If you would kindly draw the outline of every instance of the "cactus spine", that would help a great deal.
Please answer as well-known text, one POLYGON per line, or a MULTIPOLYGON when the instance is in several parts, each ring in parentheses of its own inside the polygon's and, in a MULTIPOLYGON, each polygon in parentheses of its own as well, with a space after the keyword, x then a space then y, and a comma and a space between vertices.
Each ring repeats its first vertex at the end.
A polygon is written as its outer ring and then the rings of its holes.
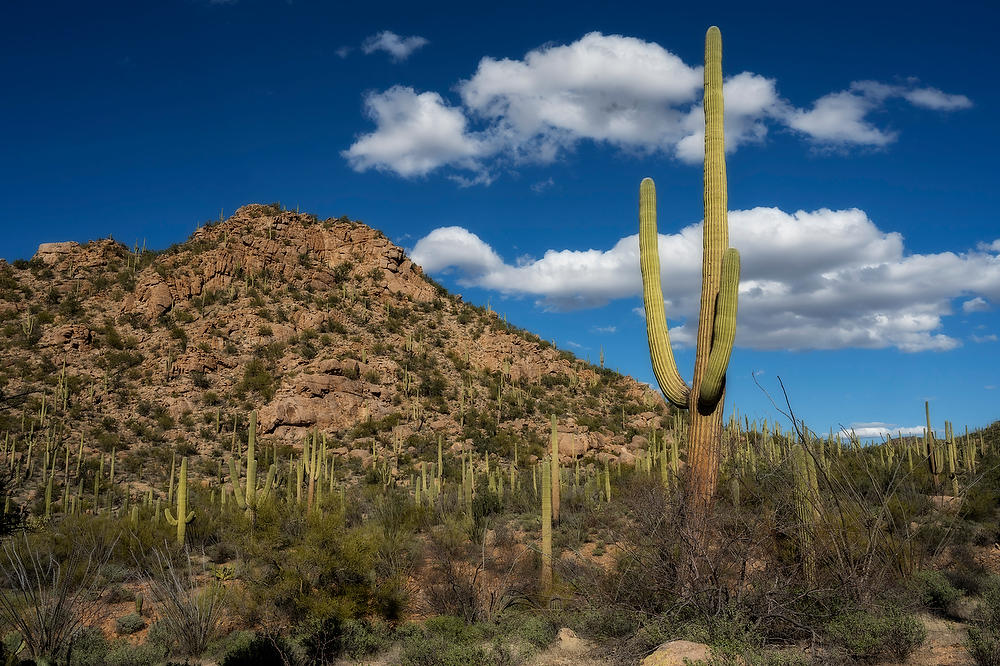
POLYGON ((195 514, 193 510, 189 512, 187 510, 187 457, 182 457, 176 499, 177 514, 175 518, 171 513, 170 508, 164 508, 164 514, 169 525, 177 527, 177 543, 183 546, 186 529, 186 525, 194 520, 195 514))
POLYGON ((651 178, 643 179, 640 188, 640 258, 648 340, 654 373, 662 392, 673 405, 690 412, 688 465, 692 516, 704 515, 710 506, 718 481, 726 371, 735 335, 740 258, 736 250, 728 246, 727 197, 723 126, 723 93, 721 63, 721 33, 713 25, 706 34, 704 84, 705 144, 702 286, 693 382, 690 388, 680 376, 672 353, 663 304, 657 237, 655 187, 651 178))

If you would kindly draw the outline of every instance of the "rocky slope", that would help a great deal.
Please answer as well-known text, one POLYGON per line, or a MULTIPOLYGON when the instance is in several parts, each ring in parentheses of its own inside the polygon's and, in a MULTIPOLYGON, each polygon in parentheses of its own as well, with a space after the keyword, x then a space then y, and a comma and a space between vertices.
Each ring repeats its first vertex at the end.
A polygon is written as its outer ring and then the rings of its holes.
POLYGON ((0 433, 58 426, 59 441, 83 439, 87 448, 137 452, 146 448, 208 454, 229 448, 234 433, 242 439, 247 411, 258 409, 263 433, 272 443, 294 445, 315 427, 363 462, 373 446, 422 453, 442 436, 447 447, 511 456, 516 442, 523 457, 539 453, 548 439, 550 414, 558 415, 561 456, 630 457, 667 409, 659 395, 634 380, 588 364, 507 323, 495 313, 468 304, 433 282, 380 232, 345 218, 324 220, 272 206, 247 205, 226 220, 199 228, 187 241, 161 252, 145 252, 107 239, 85 243, 46 243, 30 261, 0 262, 0 433))

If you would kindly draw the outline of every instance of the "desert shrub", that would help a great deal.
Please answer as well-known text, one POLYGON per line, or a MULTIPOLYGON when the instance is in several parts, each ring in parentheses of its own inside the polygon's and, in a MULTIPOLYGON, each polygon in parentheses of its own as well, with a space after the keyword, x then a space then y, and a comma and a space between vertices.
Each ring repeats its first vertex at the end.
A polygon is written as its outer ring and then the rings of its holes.
POLYGON ((301 641, 308 663, 321 664, 333 663, 344 651, 344 627, 341 619, 336 616, 322 619, 314 618, 306 624, 306 629, 301 641))
POLYGON ((838 616, 827 625, 827 636, 833 645, 856 659, 869 661, 890 658, 902 661, 920 645, 926 637, 926 630, 916 617, 893 608, 889 608, 880 613, 864 610, 851 611, 838 616))
POLYGON ((358 658, 373 654, 387 647, 392 639, 392 633, 390 627, 385 623, 380 621, 358 620, 348 620, 343 623, 342 630, 342 643, 343 653, 353 658, 358 658))
MULTIPOLYGON (((229 648, 219 662, 219 666, 291 666, 300 662, 290 643, 282 637, 262 634, 251 634, 237 640, 229 648)), ((327 663, 325 662, 309 662, 313 663, 327 663)))
POLYGON ((70 666, 103 666, 107 661, 107 654, 109 650, 109 643, 99 628, 93 627, 86 627, 77 632, 73 642, 73 648, 69 662, 70 666))
POLYGON ((1000 578, 992 577, 983 585, 980 603, 977 610, 975 620, 975 626, 970 628, 968 638, 964 645, 966 649, 979 666, 1000 666, 1000 578))
POLYGON ((48 533, 35 538, 25 533, 22 539, 4 542, 0 559, 0 621, 20 634, 25 644, 26 654, 36 659, 63 660, 83 617, 93 612, 100 600, 105 584, 99 572, 111 557, 117 541, 94 540, 89 543, 82 538, 66 552, 61 552, 58 540, 48 533))
POLYGON ((964 646, 978 666, 1000 666, 1000 634, 994 629, 983 627, 970 627, 964 646))
POLYGON ((208 573, 193 564, 191 556, 188 552, 180 564, 175 564, 169 553, 156 549, 153 554, 153 559, 148 576, 149 586, 160 613, 160 623, 169 631, 181 653, 192 656, 197 656, 203 653, 211 640, 217 636, 220 627, 225 596, 225 588, 215 583, 204 586, 199 579, 208 573))
POLYGON ((146 627, 146 622, 143 617, 134 612, 121 617, 116 620, 116 632, 120 635, 130 635, 138 632, 146 627))
POLYGON ((955 588, 943 572, 930 570, 925 570, 916 573, 913 577, 912 582, 920 603, 929 609, 942 613, 950 613, 954 603, 962 596, 961 591, 955 588))
POLYGON ((468 625, 460 618, 448 616, 438 616, 428 620, 421 631, 416 632, 404 641, 400 663, 406 666, 459 666, 497 663, 482 645, 486 635, 482 628, 476 625, 468 625))
POLYGON ((169 652, 166 646, 161 642, 148 640, 144 643, 137 645, 132 645, 123 639, 115 643, 112 643, 102 662, 103 666, 145 666, 162 662, 169 652))
POLYGON ((519 639, 537 648, 543 648, 549 645, 557 636, 557 626, 549 617, 528 612, 512 612, 503 616, 497 628, 501 635, 519 639))

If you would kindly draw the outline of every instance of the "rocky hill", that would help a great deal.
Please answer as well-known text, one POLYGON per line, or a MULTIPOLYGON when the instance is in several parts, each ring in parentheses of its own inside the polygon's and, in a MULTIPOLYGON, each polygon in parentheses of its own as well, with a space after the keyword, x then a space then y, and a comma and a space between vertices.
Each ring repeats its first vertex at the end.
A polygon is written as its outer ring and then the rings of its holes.
POLYGON ((0 436, 55 427, 58 441, 82 441, 87 449, 140 452, 148 447, 207 455, 228 450, 235 437, 245 438, 246 413, 256 408, 265 440, 295 446, 311 428, 320 430, 347 454, 364 463, 375 447, 422 455, 442 437, 447 448, 511 456, 517 444, 522 456, 538 455, 548 441, 550 414, 557 416, 562 457, 584 456, 592 460, 623 457, 628 461, 667 410, 658 394, 631 378, 588 364, 507 322, 496 313, 466 303, 431 280, 379 231, 346 218, 321 220, 274 206, 246 205, 226 220, 202 226, 185 242, 158 253, 129 247, 112 240, 42 244, 31 261, 0 262, 0 436))

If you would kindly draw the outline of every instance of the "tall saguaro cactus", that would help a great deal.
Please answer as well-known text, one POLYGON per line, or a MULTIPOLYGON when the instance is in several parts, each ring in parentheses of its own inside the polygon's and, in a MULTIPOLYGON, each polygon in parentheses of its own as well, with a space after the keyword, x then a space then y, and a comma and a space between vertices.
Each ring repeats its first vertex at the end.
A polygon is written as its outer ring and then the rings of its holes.
POLYGON ((543 460, 541 467, 542 484, 541 499, 541 529, 542 543, 540 581, 540 589, 543 599, 547 601, 551 593, 553 581, 552 556, 552 537, 553 507, 551 487, 553 483, 549 461, 543 460))
POLYGON ((688 490, 693 514, 700 515, 707 511, 717 486, 720 454, 726 372, 735 335, 740 263, 739 253, 728 245, 727 194, 723 125, 723 85, 721 69, 721 33, 714 25, 706 34, 704 84, 705 143, 704 172, 704 206, 702 283, 694 373, 690 387, 680 376, 672 353, 660 282, 655 187, 651 179, 645 178, 640 185, 640 259, 648 340, 654 373, 661 389, 671 403, 690 412, 688 460, 689 469, 688 490))
POLYGON ((233 456, 228 461, 230 476, 233 487, 233 495, 238 507, 245 511, 251 525, 255 525, 258 506, 267 501, 273 485, 276 469, 274 464, 270 465, 263 488, 257 489, 257 464, 255 447, 257 422, 257 411, 252 411, 250 417, 246 469, 246 481, 244 485, 240 481, 240 473, 233 456))
POLYGON ((177 528, 177 540, 178 544, 183 545, 185 537, 186 525, 194 520, 195 516, 195 511, 187 511, 187 458, 185 455, 182 459, 176 497, 176 504, 177 512, 176 519, 171 513, 170 507, 163 510, 168 524, 177 528))
POLYGON ((550 439, 551 447, 550 469, 551 483, 551 501, 552 519, 554 523, 559 524, 560 508, 560 495, 561 475, 559 461, 559 450, 557 424, 556 416, 552 413, 551 418, 551 435, 550 439))

